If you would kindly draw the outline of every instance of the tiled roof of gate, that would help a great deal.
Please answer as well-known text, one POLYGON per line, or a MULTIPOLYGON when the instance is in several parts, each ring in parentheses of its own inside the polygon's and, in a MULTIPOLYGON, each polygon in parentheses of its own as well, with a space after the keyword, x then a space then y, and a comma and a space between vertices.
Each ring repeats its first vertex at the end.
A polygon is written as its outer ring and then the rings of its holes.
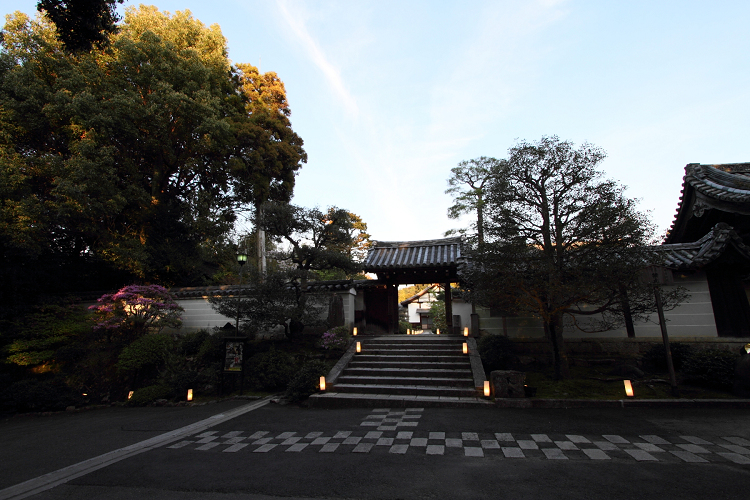
POLYGON ((689 243, 665 244, 653 248, 658 252, 662 252, 665 257, 664 265, 669 268, 677 270, 692 270, 701 268, 714 261, 720 256, 732 245, 741 255, 750 260, 750 247, 746 246, 732 227, 724 223, 715 224, 713 229, 698 241, 689 243))
POLYGON ((384 242, 376 242, 369 251, 364 263, 365 272, 373 272, 390 270, 447 267, 455 266, 461 257, 461 237, 455 237, 432 240, 384 242))
POLYGON ((666 239, 666 241, 670 241, 680 219, 686 217, 691 210, 693 201, 692 189, 710 199, 733 203, 750 203, 750 163, 717 164, 711 165, 694 163, 686 165, 682 188, 678 207, 666 239))

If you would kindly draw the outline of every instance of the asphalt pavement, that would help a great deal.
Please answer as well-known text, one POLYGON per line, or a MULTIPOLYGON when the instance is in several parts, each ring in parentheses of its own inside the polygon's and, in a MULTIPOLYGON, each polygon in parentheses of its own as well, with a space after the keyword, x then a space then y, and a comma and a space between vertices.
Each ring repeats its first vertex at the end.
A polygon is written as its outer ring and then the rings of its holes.
POLYGON ((381 408, 313 409, 257 403, 251 408, 247 401, 227 401, 198 407, 158 408, 113 408, 39 416, 19 416, 0 422, 0 498, 57 499, 61 498, 258 500, 308 498, 406 499, 417 498, 702 498, 746 498, 750 487, 750 411, 742 409, 655 409, 651 408, 587 409, 517 409, 381 408), (102 455, 112 458, 96 467, 79 467, 80 474, 32 496, 8 496, 11 487, 78 464, 95 464, 102 455))

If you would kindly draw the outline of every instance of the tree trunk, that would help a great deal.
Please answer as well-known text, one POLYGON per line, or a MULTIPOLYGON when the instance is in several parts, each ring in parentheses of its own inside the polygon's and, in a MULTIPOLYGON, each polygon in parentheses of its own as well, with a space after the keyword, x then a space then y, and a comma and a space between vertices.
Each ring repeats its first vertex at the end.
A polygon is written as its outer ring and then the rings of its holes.
POLYGON ((551 342, 553 354, 554 370, 554 376, 555 380, 568 379, 570 375, 569 365, 563 335, 562 319, 560 315, 555 315, 549 322, 545 322, 545 330, 551 342))

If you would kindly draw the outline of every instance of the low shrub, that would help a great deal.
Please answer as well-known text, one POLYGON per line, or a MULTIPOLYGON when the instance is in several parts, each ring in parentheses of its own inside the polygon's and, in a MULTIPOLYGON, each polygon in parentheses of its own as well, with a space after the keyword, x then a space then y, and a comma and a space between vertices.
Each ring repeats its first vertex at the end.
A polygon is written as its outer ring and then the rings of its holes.
POLYGON ((70 406, 80 406, 84 401, 82 395, 68 386, 61 379, 41 380, 25 379, 12 384, 0 394, 0 409, 7 411, 25 412, 36 411, 61 411, 70 406))
POLYGON ((683 360, 682 373, 685 382, 694 384, 709 388, 720 389, 724 390, 731 389, 734 383, 735 367, 738 357, 738 355, 728 351, 715 349, 708 349, 695 352, 683 360))
POLYGON ((479 339, 477 346, 486 373, 488 374, 495 370, 508 370, 514 357, 515 345, 508 337, 501 335, 488 335, 479 339))
POLYGON ((159 399, 169 399, 173 397, 173 392, 171 388, 163 385, 151 385, 134 391, 133 396, 126 402, 130 406, 145 406, 159 399))
POLYGON ((277 391, 285 389, 295 374, 296 370, 296 364, 293 356, 289 354, 272 348, 267 352, 254 355, 250 360, 251 378, 251 383, 258 389, 266 391, 277 391))
POLYGON ((412 324, 407 321, 400 320, 399 323, 399 333, 402 334, 406 334, 408 329, 411 329, 411 325, 412 324))
POLYGON ((173 352, 174 346, 174 342, 171 336, 166 334, 147 334, 134 341, 122 350, 118 358, 117 366, 120 371, 134 371, 149 367, 156 367, 162 364, 168 355, 173 352))
POLYGON ((332 328, 325 332, 320 339, 319 346, 324 349, 333 350, 344 350, 349 344, 350 336, 349 331, 349 327, 344 325, 332 328))
POLYGON ((319 390, 320 377, 325 375, 329 372, 328 367, 324 362, 317 360, 311 360, 306 362, 290 382, 285 393, 285 397, 292 402, 299 402, 305 399, 319 390))
MULTIPOLYGON (((645 368, 649 370, 660 372, 664 372, 668 370, 666 359, 666 352, 663 343, 658 343, 653 345, 643 356, 642 360, 645 368)), ((674 368, 677 372, 683 368, 684 361, 693 354, 693 348, 689 345, 676 342, 670 344, 670 350, 672 354, 674 368)))

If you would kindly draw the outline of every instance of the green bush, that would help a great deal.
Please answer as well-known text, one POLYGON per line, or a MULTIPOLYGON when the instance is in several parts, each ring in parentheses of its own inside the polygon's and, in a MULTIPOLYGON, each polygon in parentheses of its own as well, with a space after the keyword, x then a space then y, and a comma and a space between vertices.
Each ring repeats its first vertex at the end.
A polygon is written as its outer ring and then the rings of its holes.
POLYGON ((166 334, 147 334, 139 338, 123 349, 118 358, 117 366, 120 371, 133 371, 148 367, 154 367, 163 363, 166 358, 173 350, 174 346, 174 342, 171 336, 166 334))
MULTIPOLYGON (((668 370, 666 359, 666 352, 663 343, 658 343, 653 345, 643 356, 644 367, 651 370, 659 372, 664 372, 668 370)), ((692 355, 693 351, 692 347, 689 345, 675 342, 670 344, 670 350, 672 354, 674 368, 677 372, 683 368, 684 361, 692 355)))
POLYGON ((305 399, 319 390, 320 377, 326 375, 329 371, 328 367, 324 362, 317 360, 312 360, 305 363, 298 373, 294 377, 289 384, 285 393, 285 397, 293 402, 298 402, 305 399))
POLYGON ((0 409, 7 411, 27 412, 32 411, 59 411, 64 410, 69 406, 79 406, 84 402, 81 394, 69 387, 61 379, 41 380, 26 379, 13 384, 0 394, 0 409))
POLYGON ((486 373, 488 374, 495 370, 507 370, 514 357, 515 345, 508 337, 501 335, 488 335, 479 339, 477 346, 486 373))
POLYGON ((169 399, 173 397, 173 392, 171 388, 163 385, 154 385, 135 390, 133 396, 128 400, 127 404, 131 406, 145 406, 159 399, 169 399))
POLYGON ((407 321, 400 320, 399 323, 399 333, 401 334, 405 334, 407 333, 407 329, 411 329, 411 325, 412 324, 407 321))
POLYGON ((252 385, 261 390, 268 391, 276 391, 285 389, 295 374, 296 370, 296 364, 293 356, 289 354, 272 348, 267 352, 254 355, 250 360, 251 379, 252 385))
POLYGON ((683 360, 682 373, 685 382, 694 384, 710 388, 726 390, 732 388, 734 382, 735 366, 739 356, 729 351, 713 349, 699 350, 683 360))
POLYGON ((210 332, 204 329, 186 334, 178 338, 179 346, 179 350, 187 356, 196 356, 200 351, 204 342, 211 336, 210 332))
POLYGON ((345 350, 349 344, 350 338, 349 327, 345 325, 328 329, 327 331, 323 333, 318 344, 321 348, 331 350, 345 350))

